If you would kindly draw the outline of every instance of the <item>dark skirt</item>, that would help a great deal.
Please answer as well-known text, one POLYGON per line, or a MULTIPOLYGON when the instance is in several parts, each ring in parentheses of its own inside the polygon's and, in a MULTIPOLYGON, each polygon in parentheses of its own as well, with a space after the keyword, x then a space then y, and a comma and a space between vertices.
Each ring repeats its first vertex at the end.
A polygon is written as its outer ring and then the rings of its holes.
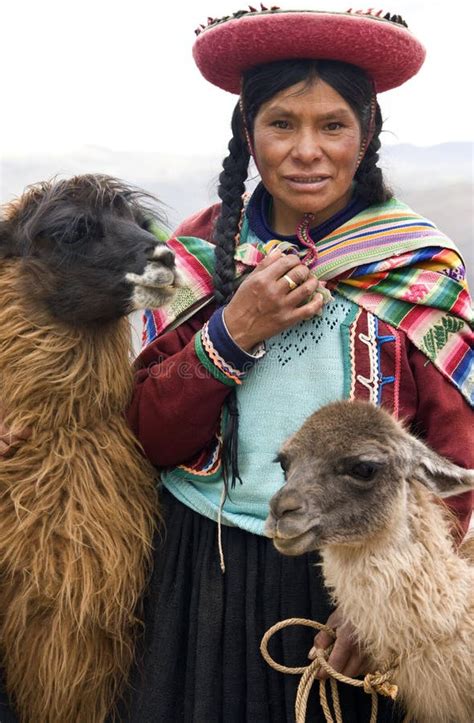
POLYGON ((18 719, 11 706, 8 699, 4 685, 3 677, 0 670, 0 723, 18 723, 18 719))
MULTIPOLYGON (((325 622, 332 609, 314 554, 291 559, 278 554, 268 539, 229 527, 222 527, 222 538, 226 567, 225 575, 220 571, 216 524, 185 507, 168 493, 163 492, 165 534, 155 547, 155 566, 146 602, 145 628, 138 665, 133 678, 133 691, 119 718, 134 723, 167 723, 182 721, 189 723, 288 723, 294 721, 294 705, 299 676, 280 673, 270 668, 260 655, 259 645, 264 632, 278 621, 294 616, 325 622)), ((312 645, 315 632, 299 626, 279 632, 271 641, 269 649, 273 659, 287 666, 308 665, 307 654, 312 645)), ((352 686, 339 685, 344 723, 364 723, 369 720, 371 697, 352 686)), ((318 683, 314 683, 308 707, 307 721, 325 721, 319 704, 318 683)), ((388 701, 379 699, 379 721, 399 721, 404 717, 388 701)))

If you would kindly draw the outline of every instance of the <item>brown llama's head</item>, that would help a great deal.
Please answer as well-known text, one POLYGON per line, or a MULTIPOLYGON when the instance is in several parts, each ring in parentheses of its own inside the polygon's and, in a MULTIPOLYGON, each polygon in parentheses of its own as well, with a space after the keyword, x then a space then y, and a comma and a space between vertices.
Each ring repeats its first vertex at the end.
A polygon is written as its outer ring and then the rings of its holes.
POLYGON ((283 444, 277 458, 283 468, 286 482, 270 502, 270 512, 266 522, 266 534, 273 539, 275 547, 284 554, 296 555, 332 544, 359 545, 385 532, 404 513, 411 484, 418 481, 440 497, 448 496, 474 487, 474 473, 460 468, 437 455, 405 430, 402 425, 381 408, 365 402, 342 401, 325 406, 309 417, 300 429, 283 444))
POLYGON ((150 232, 160 219, 157 202, 152 196, 117 179, 103 175, 83 175, 64 180, 55 180, 29 186, 21 197, 3 207, 0 222, 0 265, 3 259, 17 259, 23 297, 29 301, 32 309, 42 310, 55 319, 74 325, 106 323, 145 305, 160 306, 171 298, 177 279, 173 253, 150 232))

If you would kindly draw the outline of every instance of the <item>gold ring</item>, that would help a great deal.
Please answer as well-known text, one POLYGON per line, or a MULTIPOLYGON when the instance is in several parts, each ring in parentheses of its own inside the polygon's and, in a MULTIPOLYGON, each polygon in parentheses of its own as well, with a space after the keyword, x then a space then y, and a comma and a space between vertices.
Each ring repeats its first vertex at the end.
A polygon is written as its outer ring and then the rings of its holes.
POLYGON ((288 274, 284 274, 282 278, 283 278, 287 281, 290 291, 294 290, 298 285, 288 274))

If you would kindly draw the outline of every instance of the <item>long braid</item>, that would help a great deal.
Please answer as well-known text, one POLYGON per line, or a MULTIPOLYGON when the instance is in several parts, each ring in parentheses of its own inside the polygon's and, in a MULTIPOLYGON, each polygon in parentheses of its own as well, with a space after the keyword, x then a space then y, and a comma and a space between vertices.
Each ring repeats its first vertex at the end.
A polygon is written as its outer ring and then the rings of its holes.
POLYGON ((381 143, 379 138, 383 122, 379 104, 377 102, 376 106, 374 122, 374 134, 357 171, 355 177, 355 186, 358 196, 365 200, 370 204, 381 203, 390 199, 393 195, 391 191, 385 183, 382 171, 377 165, 379 158, 379 151, 381 147, 381 143))
MULTIPOLYGON (((222 202, 221 211, 214 230, 215 251, 214 296, 218 305, 221 306, 229 302, 235 290, 235 265, 234 254, 236 242, 239 233, 244 194, 250 156, 244 135, 242 118, 239 103, 234 110, 231 127, 233 135, 228 145, 229 155, 223 160, 223 170, 219 177, 218 195, 222 202)), ((233 488, 237 481, 241 482, 238 466, 238 435, 239 417, 236 393, 233 389, 227 397, 226 405, 228 416, 224 434, 222 459, 224 483, 227 491, 229 478, 233 488)))
POLYGON ((235 284, 235 265, 234 256, 236 237, 238 233, 240 220, 243 204, 242 198, 245 191, 245 182, 247 178, 250 154, 243 136, 241 113, 237 104, 232 117, 232 129, 233 135, 228 145, 229 155, 223 160, 223 170, 219 177, 218 195, 222 202, 220 214, 214 231, 215 251, 214 294, 216 301, 219 306, 228 302, 233 295, 235 284))

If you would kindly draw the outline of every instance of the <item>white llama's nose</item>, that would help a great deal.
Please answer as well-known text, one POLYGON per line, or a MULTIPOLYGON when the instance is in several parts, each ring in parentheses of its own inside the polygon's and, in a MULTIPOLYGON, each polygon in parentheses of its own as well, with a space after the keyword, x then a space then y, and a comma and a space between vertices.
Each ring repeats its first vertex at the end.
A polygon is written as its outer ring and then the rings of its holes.
POLYGON ((274 516, 278 519, 291 513, 295 514, 304 513, 307 509, 307 501, 298 491, 288 490, 284 488, 276 495, 275 495, 270 502, 270 507, 274 516))

